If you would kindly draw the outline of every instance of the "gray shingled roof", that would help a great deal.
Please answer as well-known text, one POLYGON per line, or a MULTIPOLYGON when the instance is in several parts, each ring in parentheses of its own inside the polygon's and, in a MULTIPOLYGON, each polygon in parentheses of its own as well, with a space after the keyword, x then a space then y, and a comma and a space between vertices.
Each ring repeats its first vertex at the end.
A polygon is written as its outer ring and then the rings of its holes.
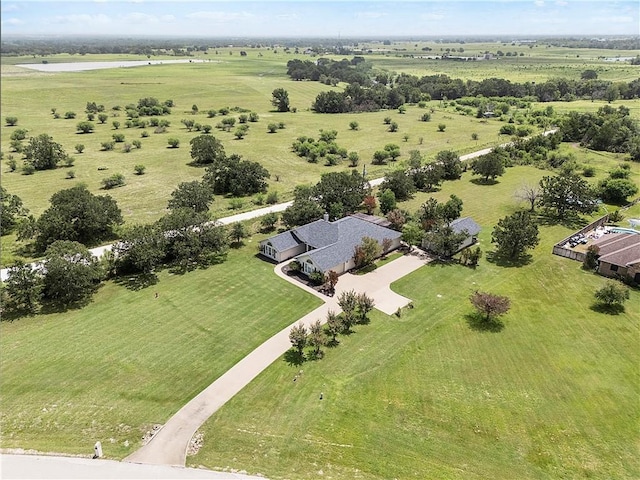
POLYGON ((314 248, 321 248, 337 242, 338 238, 338 227, 335 225, 339 222, 328 222, 322 219, 321 219, 293 229, 294 234, 304 243, 314 248))
POLYGON ((301 243, 292 233, 292 231, 286 231, 272 237, 268 238, 268 242, 279 252, 287 250, 295 247, 301 243))
POLYGON ((599 261, 608 263, 624 267, 627 267, 640 262, 640 235, 632 234, 628 234, 629 238, 625 239, 625 243, 617 242, 614 243, 619 244, 619 248, 611 251, 599 257, 599 261))
POLYGON ((335 227, 335 242, 320 248, 305 253, 300 255, 308 255, 316 266, 324 271, 332 268, 351 259, 354 255, 355 247, 361 243, 364 237, 372 237, 380 243, 387 238, 391 240, 401 237, 401 233, 395 231, 354 217, 345 217, 328 225, 335 227))
POLYGON ((450 226, 456 234, 465 231, 472 236, 476 235, 480 232, 481 228, 474 220, 469 217, 465 217, 463 218, 459 218, 451 222, 450 226))

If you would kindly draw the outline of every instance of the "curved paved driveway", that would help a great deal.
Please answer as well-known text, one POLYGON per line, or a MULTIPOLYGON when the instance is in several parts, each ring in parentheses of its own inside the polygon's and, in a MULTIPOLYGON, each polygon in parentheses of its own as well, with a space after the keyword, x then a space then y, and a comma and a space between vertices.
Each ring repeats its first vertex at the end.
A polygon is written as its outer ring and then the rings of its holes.
POLYGON ((336 288, 336 296, 326 297, 294 280, 282 272, 283 264, 276 266, 275 271, 279 276, 323 299, 325 303, 269 339, 240 361, 183 407, 172 417, 166 423, 147 444, 123 460, 127 462, 180 466, 184 466, 186 461, 186 452, 192 437, 204 422, 252 380, 287 351, 291 347, 289 339, 289 330, 301 321, 308 326, 316 320, 325 321, 328 311, 341 312, 336 300, 340 292, 354 290, 359 293, 365 293, 374 299, 376 308, 388 314, 394 313, 397 309, 407 305, 411 301, 391 291, 390 284, 427 263, 428 259, 417 250, 412 254, 405 255, 365 275, 353 275, 348 273, 341 276, 336 288))

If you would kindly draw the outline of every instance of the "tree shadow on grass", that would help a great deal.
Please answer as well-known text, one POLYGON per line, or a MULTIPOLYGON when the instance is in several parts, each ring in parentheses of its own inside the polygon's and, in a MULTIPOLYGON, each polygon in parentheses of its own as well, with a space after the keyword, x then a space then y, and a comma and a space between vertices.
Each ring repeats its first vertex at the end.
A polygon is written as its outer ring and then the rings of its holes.
POLYGON ((115 279, 115 283, 133 291, 138 291, 149 287, 158 284, 158 278, 156 274, 150 273, 152 274, 140 274, 125 276, 120 276, 115 279))
POLYGON ((298 366, 302 365, 305 361, 305 356, 303 352, 302 354, 295 349, 291 348, 285 352, 284 357, 285 362, 290 366, 298 366))
POLYGON ((517 268, 525 266, 531 263, 533 257, 529 254, 521 254, 518 258, 514 259, 510 259, 499 255, 494 251, 490 252, 487 252, 486 257, 487 261, 501 267, 513 268, 517 268))
POLYGON ((494 179, 474 178, 469 181, 472 183, 479 186, 491 186, 500 183, 498 180, 494 179))
POLYGON ((551 212, 547 211, 540 211, 536 218, 537 223, 542 226, 549 226, 560 225, 575 230, 582 228, 588 224, 587 220, 572 212, 568 212, 563 218, 551 212))
POLYGON ((600 313, 611 315, 619 315, 625 311, 624 305, 618 304, 610 305, 599 303, 595 303, 590 306, 590 309, 595 312, 600 313))
POLYGON ((473 330, 481 332, 485 332, 498 333, 504 329, 504 323, 500 319, 496 318, 492 318, 488 319, 484 316, 477 313, 465 314, 465 318, 469 327, 473 330))

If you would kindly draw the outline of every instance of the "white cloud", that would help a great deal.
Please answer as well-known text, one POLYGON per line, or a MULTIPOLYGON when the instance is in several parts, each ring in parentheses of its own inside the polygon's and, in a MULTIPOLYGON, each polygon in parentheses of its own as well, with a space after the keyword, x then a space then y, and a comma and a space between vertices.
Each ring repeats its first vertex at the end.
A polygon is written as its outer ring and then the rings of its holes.
POLYGON ((15 26, 23 25, 25 22, 17 18, 10 18, 6 20, 2 20, 2 25, 15 26))
POLYGON ((107 15, 101 14, 96 15, 84 14, 77 14, 73 15, 69 15, 57 16, 50 19, 48 23, 59 24, 76 24, 88 27, 92 25, 105 25, 111 23, 111 19, 107 15))
POLYGON ((158 23, 159 21, 157 16, 138 12, 132 12, 127 14, 122 17, 122 20, 127 23, 141 24, 158 23))
POLYGON ((534 0, 534 2, 535 6, 540 7, 544 7, 545 3, 545 1, 543 0, 534 0))
POLYGON ((364 12, 359 12, 355 14, 356 18, 367 19, 376 19, 381 18, 387 16, 387 14, 382 12, 374 12, 366 11, 364 12))
POLYGON ((19 7, 18 6, 14 4, 10 4, 8 5, 2 4, 0 10, 0 11, 5 12, 19 11, 19 7))
POLYGON ((217 22, 227 22, 239 20, 245 20, 249 19, 254 18, 253 14, 246 12, 234 12, 212 11, 201 11, 195 12, 186 15, 186 18, 193 20, 207 20, 217 22))
POLYGON ((557 6, 559 6, 563 7, 568 5, 568 1, 564 0, 558 0, 555 2, 557 6))
POLYGON ((631 23, 635 21, 633 17, 629 16, 625 16, 619 15, 621 16, 616 16, 602 17, 597 19, 597 22, 611 23, 620 24, 624 24, 631 23))
POLYGON ((423 14, 419 17, 423 20, 428 21, 437 21, 441 20, 445 18, 445 14, 429 13, 427 14, 423 14))
POLYGON ((280 20, 288 21, 299 20, 300 18, 301 17, 297 14, 278 14, 280 15, 276 15, 276 18, 280 20))

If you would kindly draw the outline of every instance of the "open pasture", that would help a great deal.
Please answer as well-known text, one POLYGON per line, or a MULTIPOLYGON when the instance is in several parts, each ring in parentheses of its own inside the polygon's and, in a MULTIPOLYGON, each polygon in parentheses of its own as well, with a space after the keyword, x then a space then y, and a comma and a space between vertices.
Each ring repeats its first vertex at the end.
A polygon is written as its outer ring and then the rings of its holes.
POLYGON ((2 351, 0 385, 2 448, 20 448, 71 454, 89 454, 96 440, 102 441, 105 456, 122 459, 139 447, 141 436, 155 424, 161 424, 193 397, 265 340, 319 305, 319 300, 275 276, 272 265, 257 258, 255 236, 245 247, 230 252, 226 262, 182 275, 173 275, 166 271, 159 273, 159 284, 135 291, 110 281, 103 285, 91 304, 80 310, 46 313, 0 324, 0 347, 2 351))

